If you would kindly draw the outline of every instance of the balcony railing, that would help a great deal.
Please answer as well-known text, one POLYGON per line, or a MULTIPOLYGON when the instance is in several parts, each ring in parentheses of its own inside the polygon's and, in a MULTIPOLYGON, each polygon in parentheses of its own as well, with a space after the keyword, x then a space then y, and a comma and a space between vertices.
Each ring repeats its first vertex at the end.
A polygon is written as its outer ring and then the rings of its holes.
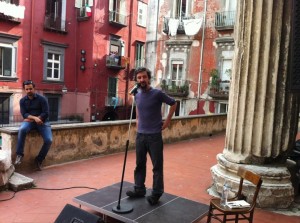
POLYGON ((67 32, 66 27, 66 21, 61 19, 60 17, 56 17, 52 14, 53 15, 49 14, 51 15, 46 15, 45 18, 44 24, 44 28, 51 31, 56 31, 60 32, 65 33, 67 32))
POLYGON ((5 1, 0 1, 0 20, 19 24, 24 17, 25 7, 21 5, 16 5, 16 2, 15 4, 9 3, 5 1))
POLYGON ((226 11, 222 12, 216 12, 215 17, 215 28, 218 30, 224 30, 233 29, 235 24, 235 19, 236 11, 226 11))
POLYGON ((214 99, 227 100, 228 100, 229 93, 230 87, 230 81, 228 80, 224 80, 219 82, 218 86, 210 86, 210 87, 208 95, 214 99))
POLYGON ((127 17, 126 15, 116 11, 109 11, 109 22, 114 25, 124 27, 128 26, 127 25, 127 17))
POLYGON ((166 80, 162 80, 161 87, 164 92, 169 95, 175 97, 187 97, 189 94, 189 85, 187 81, 168 81, 168 84, 166 80))
POLYGON ((77 20, 80 21, 88 20, 91 16, 91 14, 88 14, 86 9, 88 8, 86 6, 82 6, 84 7, 79 8, 77 12, 77 20))
POLYGON ((126 65, 127 58, 122 56, 114 55, 107 55, 106 58, 106 65, 108 68, 117 69, 125 69, 126 65))
POLYGON ((107 96, 105 99, 105 106, 111 106, 115 107, 119 106, 123 106, 123 99, 118 97, 107 96))
MULTIPOLYGON (((177 34, 185 34, 184 26, 183 24, 183 20, 192 19, 188 17, 184 17, 180 19, 179 20, 179 24, 177 30, 177 34)), ((169 24, 170 18, 168 17, 164 17, 163 30, 163 32, 169 35, 170 31, 169 28, 169 24)))

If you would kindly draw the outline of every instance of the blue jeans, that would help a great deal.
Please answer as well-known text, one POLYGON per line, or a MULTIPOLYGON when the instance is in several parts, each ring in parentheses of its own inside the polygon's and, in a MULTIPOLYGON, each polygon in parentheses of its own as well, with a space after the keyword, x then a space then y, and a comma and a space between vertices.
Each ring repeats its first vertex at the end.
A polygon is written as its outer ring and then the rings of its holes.
POLYGON ((153 170, 153 182, 152 195, 161 196, 164 192, 163 169, 163 142, 161 133, 149 134, 145 134, 137 133, 136 140, 136 167, 134 172, 135 184, 135 190, 140 191, 144 191, 145 189, 146 168, 147 156, 147 152, 149 153, 152 163, 153 167, 152 172, 153 170))
POLYGON ((44 142, 40 151, 36 159, 41 162, 44 160, 49 150, 52 143, 52 134, 51 127, 49 122, 44 122, 44 124, 40 125, 39 125, 35 122, 22 122, 22 123, 19 129, 18 136, 17 148, 16 151, 17 155, 25 156, 24 155, 24 148, 26 136, 28 132, 34 129, 35 129, 40 133, 42 137, 44 142))

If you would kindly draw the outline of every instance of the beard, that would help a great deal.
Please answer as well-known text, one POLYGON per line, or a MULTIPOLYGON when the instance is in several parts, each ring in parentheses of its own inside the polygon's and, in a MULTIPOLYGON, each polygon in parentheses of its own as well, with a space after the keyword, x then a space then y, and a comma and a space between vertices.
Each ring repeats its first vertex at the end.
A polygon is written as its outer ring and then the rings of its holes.
POLYGON ((143 90, 147 90, 149 85, 149 82, 148 84, 145 82, 141 82, 140 84, 140 88, 143 90))

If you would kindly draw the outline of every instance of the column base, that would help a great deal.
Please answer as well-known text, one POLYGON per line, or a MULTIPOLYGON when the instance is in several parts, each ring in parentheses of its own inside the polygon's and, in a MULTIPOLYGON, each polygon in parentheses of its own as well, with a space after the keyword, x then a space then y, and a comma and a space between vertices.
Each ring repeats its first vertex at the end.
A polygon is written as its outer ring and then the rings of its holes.
MULTIPOLYGON (((294 199, 294 189, 291 180, 291 176, 289 171, 286 165, 281 164, 277 165, 276 164, 268 165, 256 165, 240 164, 231 162, 226 159, 223 154, 218 154, 217 159, 219 163, 211 168, 211 172, 213 180, 213 183, 218 193, 221 193, 223 184, 226 179, 230 184, 234 193, 237 193, 240 178, 236 175, 237 169, 241 166, 262 176, 263 182, 258 196, 257 203, 257 207, 270 208, 286 208, 290 206, 294 199)), ((247 188, 248 192, 248 202, 252 200, 255 187, 250 184, 247 188)))

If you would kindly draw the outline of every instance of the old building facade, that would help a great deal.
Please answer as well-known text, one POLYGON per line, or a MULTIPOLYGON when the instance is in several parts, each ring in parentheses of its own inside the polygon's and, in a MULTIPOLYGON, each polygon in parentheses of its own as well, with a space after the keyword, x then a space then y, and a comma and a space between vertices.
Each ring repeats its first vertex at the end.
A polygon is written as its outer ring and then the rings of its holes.
POLYGON ((235 20, 236 1, 222 0, 207 1, 207 0, 162 0, 158 1, 149 1, 149 9, 153 12, 147 28, 147 43, 146 62, 147 66, 154 70, 155 76, 154 85, 163 89, 169 94, 175 97, 179 105, 176 114, 177 116, 199 114, 220 113, 227 112, 228 96, 230 84, 230 78, 234 47, 233 33, 235 20))
POLYGON ((0 0, 0 98, 1 102, 0 113, 0 124, 14 123, 21 120, 18 102, 23 95, 22 90, 22 81, 30 79, 36 83, 36 90, 47 97, 50 104, 51 122, 63 119, 70 120, 76 118, 85 121, 124 119, 128 116, 127 111, 130 107, 128 99, 128 91, 133 85, 130 74, 132 69, 143 64, 146 33, 147 1, 119 0, 45 0, 41 1, 33 0, 0 0))

